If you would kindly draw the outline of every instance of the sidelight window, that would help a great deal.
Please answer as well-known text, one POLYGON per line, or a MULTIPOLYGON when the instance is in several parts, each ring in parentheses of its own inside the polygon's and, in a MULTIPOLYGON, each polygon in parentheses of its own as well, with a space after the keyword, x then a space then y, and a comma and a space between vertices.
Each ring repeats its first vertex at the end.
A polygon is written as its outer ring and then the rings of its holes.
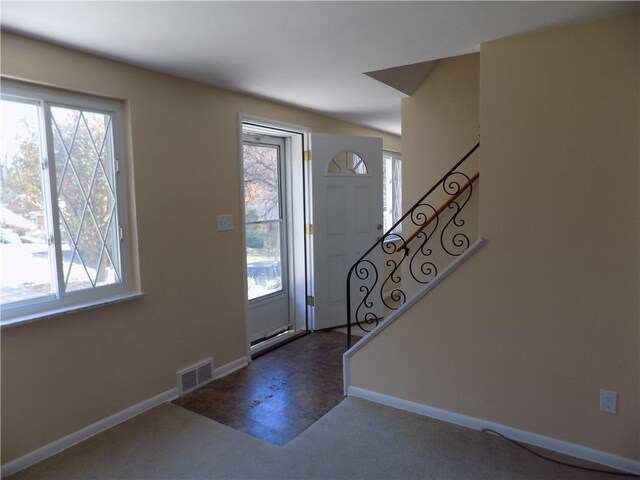
MULTIPOLYGON (((388 231, 402 216, 402 160, 400 154, 385 151, 383 154, 383 214, 384 232, 388 231)), ((393 231, 400 234, 401 228, 401 224, 393 231)))

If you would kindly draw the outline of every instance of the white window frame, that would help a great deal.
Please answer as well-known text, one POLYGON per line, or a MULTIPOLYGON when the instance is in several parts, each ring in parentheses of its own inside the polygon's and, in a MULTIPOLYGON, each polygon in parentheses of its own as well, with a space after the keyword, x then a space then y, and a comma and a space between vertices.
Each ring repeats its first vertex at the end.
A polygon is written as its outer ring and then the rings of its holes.
MULTIPOLYGON (((399 194, 392 191, 391 194, 392 198, 397 198, 401 202, 399 207, 397 209, 392 199, 392 220, 390 225, 384 225, 384 230, 385 232, 402 217, 403 212, 402 209, 402 178, 401 174, 399 179, 400 185, 400 190, 399 194), (393 214, 396 210, 397 218, 393 214)), ((387 157, 391 159, 393 164, 394 161, 402 162, 402 157, 401 153, 384 150, 383 153, 383 182, 385 182, 385 187, 387 181, 386 168, 384 167, 387 157)), ((402 230, 402 223, 394 231, 394 233, 401 234, 402 230)), ((391 173, 392 177, 391 180, 392 190, 395 186, 393 180, 393 173, 391 173)), ((387 241, 392 241, 395 239, 391 238, 387 241)))
MULTIPOLYGON (((256 138, 247 133, 243 133, 243 145, 272 147, 277 150, 278 186, 279 218, 267 220, 249 221, 244 216, 245 236, 246 238, 246 226, 253 225, 275 223, 279 223, 280 239, 280 251, 282 284, 280 290, 274 291, 251 299, 247 298, 249 305, 266 301, 273 300, 273 297, 279 297, 283 295, 288 295, 289 285, 288 262, 288 237, 287 206, 286 201, 288 189, 286 174, 287 169, 285 164, 286 148, 284 139, 280 137, 276 137, 265 135, 259 135, 256 138)), ((244 171, 244 158, 243 156, 243 173, 244 171)), ((243 194, 244 190, 244 177, 243 179, 243 194)), ((247 248, 244 253, 246 258, 247 248)))
POLYGON ((122 118, 123 102, 85 94, 59 90, 6 79, 1 79, 1 98, 39 106, 41 152, 44 172, 43 185, 46 205, 46 215, 50 234, 53 236, 53 246, 50 250, 50 255, 55 266, 52 276, 54 294, 23 300, 0 305, 0 323, 2 327, 24 323, 69 312, 117 302, 143 295, 133 285, 131 246, 130 242, 131 236, 128 209, 128 184, 126 162, 123 145, 123 129, 122 118), (117 225, 120 233, 119 254, 121 282, 69 292, 63 292, 62 247, 56 189, 56 178, 51 121, 51 107, 71 108, 111 115, 114 153, 116 217, 117 225))

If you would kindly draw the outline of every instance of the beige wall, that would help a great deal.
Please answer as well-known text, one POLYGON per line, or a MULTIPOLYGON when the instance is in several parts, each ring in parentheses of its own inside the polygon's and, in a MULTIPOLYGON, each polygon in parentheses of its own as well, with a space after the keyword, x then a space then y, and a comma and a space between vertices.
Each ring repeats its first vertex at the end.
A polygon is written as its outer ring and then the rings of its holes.
MULTIPOLYGON (((402 100, 402 124, 411 134, 402 138, 403 148, 403 208, 409 209, 437 182, 479 141, 479 74, 480 54, 470 54, 440 60, 426 79, 411 97, 402 100)), ((471 244, 478 238, 478 203, 480 182, 475 182, 472 187, 472 193, 459 216, 465 222, 463 229, 449 225, 444 233, 444 238, 449 248, 454 246, 449 242, 453 234, 465 234, 471 244)), ((440 247, 439 239, 454 210, 446 209, 438 220, 438 229, 432 232, 428 245, 433 249, 427 261, 434 263, 440 271, 452 262, 453 257, 447 254, 440 247)), ((428 212, 429 217, 451 198, 440 185, 425 200, 434 210, 422 207, 418 211, 428 212)), ((408 269, 410 262, 407 258, 403 265, 403 291, 410 296, 422 287, 421 283, 413 282, 408 269)), ((470 178, 478 172, 480 155, 477 151, 458 169, 470 178)), ((402 224, 406 239, 418 230, 418 226, 409 219, 402 224)), ((421 244, 423 238, 418 236, 410 246, 413 253, 421 244)), ((466 185, 466 179, 455 174, 450 179, 466 185)), ((464 192, 458 201, 462 204, 469 194, 464 192)), ((413 269, 419 263, 414 261, 413 269)))
MULTIPOLYGON (((353 358, 350 372, 353 385, 572 442, 633 459, 639 459, 640 393, 639 214, 639 22, 637 14, 483 44, 480 55, 481 194, 480 203, 480 235, 488 240, 485 247, 353 358), (613 415, 598 412, 599 389, 603 388, 619 392, 619 414, 613 415)), ((426 124, 418 119, 412 124, 403 123, 404 146, 425 133, 426 124)), ((466 117, 445 120, 456 125, 472 121, 466 117)), ((420 98, 406 100, 403 109, 420 98)))
POLYGON ((2 75, 119 98, 127 100, 130 120, 139 244, 141 286, 146 295, 143 299, 2 330, 2 463, 7 462, 114 413, 174 387, 176 370, 212 355, 217 367, 246 355, 240 229, 217 234, 214 227, 215 214, 232 213, 238 226, 240 205, 238 153, 238 112, 308 127, 316 131, 384 137, 385 149, 400 150, 399 138, 303 111, 60 48, 5 32, 2 36, 2 75))
POLYGON ((424 82, 411 96, 402 100, 402 125, 410 134, 402 137, 403 161, 403 205, 408 207, 414 203, 461 158, 479 141, 479 76, 480 58, 479 54, 470 54, 439 61, 424 82))

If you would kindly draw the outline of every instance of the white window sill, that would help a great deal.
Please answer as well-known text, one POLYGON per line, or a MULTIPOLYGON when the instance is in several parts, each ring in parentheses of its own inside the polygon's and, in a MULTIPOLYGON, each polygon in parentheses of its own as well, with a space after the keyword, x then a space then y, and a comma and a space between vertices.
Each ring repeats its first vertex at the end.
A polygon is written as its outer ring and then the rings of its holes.
POLYGON ((141 292, 133 291, 125 293, 114 295, 69 306, 17 317, 2 321, 0 325, 1 329, 27 324, 54 317, 65 315, 71 313, 93 309, 112 304, 124 302, 140 298, 145 294, 141 292))
POLYGON ((386 244, 389 243, 400 242, 402 238, 394 237, 394 235, 399 235, 400 237, 402 236, 402 232, 399 232, 395 234, 389 234, 389 237, 382 241, 386 244))

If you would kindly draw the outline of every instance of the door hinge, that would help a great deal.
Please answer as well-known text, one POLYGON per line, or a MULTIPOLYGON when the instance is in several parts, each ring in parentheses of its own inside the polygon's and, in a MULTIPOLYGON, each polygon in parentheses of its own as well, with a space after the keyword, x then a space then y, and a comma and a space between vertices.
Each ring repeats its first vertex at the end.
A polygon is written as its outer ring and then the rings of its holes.
POLYGON ((41 163, 41 167, 43 171, 46 171, 48 167, 48 161, 47 159, 43 159, 41 163))
POLYGON ((116 173, 119 173, 120 167, 119 159, 116 159, 115 162, 115 167, 116 173))
POLYGON ((315 302, 315 300, 314 296, 307 296, 306 299, 306 304, 309 306, 314 306, 315 302))
POLYGON ((305 233, 308 235, 312 235, 313 233, 313 225, 311 224, 305 224, 305 233))
POLYGON ((304 150, 303 155, 304 162, 305 161, 310 161, 311 159, 311 150, 304 150))
POLYGON ((47 238, 47 242, 48 246, 53 246, 55 242, 54 236, 53 234, 49 234, 47 238))
POLYGON ((119 237, 120 241, 123 241, 124 237, 124 231, 122 226, 119 226, 119 237))

